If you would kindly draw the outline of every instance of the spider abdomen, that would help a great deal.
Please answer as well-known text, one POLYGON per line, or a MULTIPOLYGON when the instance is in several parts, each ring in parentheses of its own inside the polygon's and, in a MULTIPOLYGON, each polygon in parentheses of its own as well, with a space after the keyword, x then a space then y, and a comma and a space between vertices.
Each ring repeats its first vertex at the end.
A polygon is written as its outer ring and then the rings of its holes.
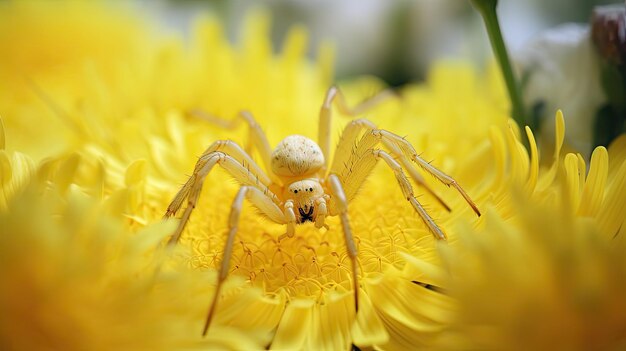
POLYGON ((272 170, 277 176, 292 177, 296 177, 310 175, 318 171, 324 164, 324 156, 319 146, 312 140, 306 137, 299 135, 291 135, 282 140, 277 146, 273 152, 271 158, 271 164, 272 170))

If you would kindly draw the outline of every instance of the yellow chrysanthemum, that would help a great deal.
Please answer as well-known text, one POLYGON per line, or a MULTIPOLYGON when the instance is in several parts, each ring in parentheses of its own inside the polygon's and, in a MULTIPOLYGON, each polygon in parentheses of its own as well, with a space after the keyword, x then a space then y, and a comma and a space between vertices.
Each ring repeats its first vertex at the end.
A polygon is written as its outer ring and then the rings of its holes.
MULTIPOLYGON (((101 204, 74 184, 76 173, 80 166, 80 157, 73 155, 63 159, 50 160, 36 169, 28 156, 14 154, 1 166, 3 199, 7 201, 0 210, 0 278, 2 285, 0 292, 0 348, 4 350, 30 350, 51 349, 74 350, 107 350, 116 349, 143 350, 260 348, 259 339, 232 328, 220 327, 214 335, 202 340, 193 329, 202 317, 196 306, 206 303, 208 291, 202 281, 213 277, 210 273, 203 279, 184 273, 154 274, 159 263, 154 256, 155 246, 174 229, 170 224, 156 223, 134 231, 120 211, 133 191, 129 187, 120 189, 101 204)), ((6 161, 6 150, 0 150, 0 157, 6 161)))
MULTIPOLYGON (((103 7, 101 2, 51 1, 5 1, 0 4, 0 41, 3 53, 0 57, 0 79, 3 83, 0 98, 0 107, 3 115, 14 117, 5 119, 7 133, 13 136, 13 130, 19 131, 8 146, 12 150, 27 152, 38 160, 53 153, 58 153, 73 147, 84 121, 76 115, 63 121, 56 115, 68 113, 69 107, 81 109, 80 102, 75 93, 83 89, 86 82, 95 78, 112 83, 114 76, 124 75, 126 70, 139 70, 144 55, 148 55, 152 44, 150 28, 146 24, 146 20, 134 15, 122 3, 103 7), (33 125, 33 116, 37 116, 38 124, 33 125), (53 90, 55 96, 47 96, 53 90)), ((102 97, 107 93, 92 84, 91 95, 102 97)), ((122 107, 110 106, 111 112, 122 107)))
MULTIPOLYGON (((441 249, 405 200, 390 171, 379 166, 348 210, 359 251, 361 305, 355 317, 350 289, 351 269, 338 219, 330 218, 328 231, 301 224, 294 238, 276 241, 285 229, 264 219, 248 206, 244 208, 230 275, 206 341, 201 339, 202 324, 216 281, 214 269, 221 260, 229 209, 238 186, 222 170, 210 173, 198 205, 174 255, 168 256, 155 246, 172 227, 159 222, 170 200, 190 173, 198 155, 213 141, 227 138, 246 144, 246 130, 225 131, 188 116, 185 111, 198 108, 229 119, 242 109, 250 110, 267 132, 271 145, 291 133, 315 137, 319 107, 332 79, 332 52, 324 47, 314 65, 305 59, 306 31, 293 28, 278 55, 271 53, 267 16, 257 15, 247 21, 240 47, 235 49, 223 38, 220 23, 209 17, 199 20, 188 48, 176 39, 147 48, 148 52, 127 51, 114 59, 90 57, 89 64, 78 54, 56 73, 52 69, 23 67, 38 90, 39 100, 2 100, 0 113, 7 122, 7 151, 0 151, 2 194, 0 246, 3 250, 2 277, 15 287, 0 298, 0 305, 19 306, 0 324, 2 339, 14 348, 42 345, 64 348, 113 348, 189 348, 209 345, 236 348, 270 347, 276 349, 346 349, 352 345, 385 349, 490 347, 511 348, 529 317, 543 319, 577 304, 558 304, 561 291, 571 292, 569 283, 587 283, 584 272, 574 271, 566 284, 553 283, 549 292, 537 288, 560 263, 561 248, 578 262, 594 261, 594 270, 612 278, 624 273, 618 259, 623 247, 610 241, 624 222, 624 138, 610 148, 610 164, 601 148, 596 154, 587 177, 583 159, 570 153, 562 161, 558 150, 552 168, 540 168, 534 142, 530 157, 517 141, 519 130, 506 119, 507 102, 497 74, 478 77, 469 65, 443 62, 432 68, 427 83, 405 87, 400 95, 371 110, 367 116, 383 128, 402 134, 444 171, 454 176, 486 213, 479 221, 454 190, 443 188, 433 179, 426 179, 454 210, 448 214, 427 194, 419 198, 449 235, 449 245, 441 249), (42 139, 28 139, 14 148, 10 141, 31 136, 30 128, 44 112, 28 107, 37 103, 49 107, 61 122, 41 129, 42 139), (34 300, 26 292, 33 286, 43 300, 32 324, 22 306, 34 300), (539 276, 517 266, 524 256, 541 258, 539 276), (555 309, 537 308, 530 317, 520 312, 524 301, 538 301, 555 309), (55 156, 37 164, 13 149, 22 150, 36 157, 55 156), (515 295, 503 296, 498 281, 516 287, 515 295), (55 141, 63 144, 61 155, 47 146, 55 141), (504 308, 480 308, 494 300, 504 308), (517 325, 503 314, 508 311, 518 317, 517 325), (612 254, 605 265, 594 258, 612 254), (534 218, 551 219, 544 226, 534 218), (572 244, 564 233, 578 238, 572 244), (65 285, 53 280, 60 275, 65 285), (71 135, 71 144, 61 141, 71 135)), ((363 78, 341 85, 349 101, 357 102, 385 87, 374 78, 363 78)), ((592 282, 601 295, 619 312, 617 298, 625 290, 611 278, 592 282)), ((563 334, 554 333, 552 339, 528 338, 530 346, 542 346, 563 334)), ((334 136, 347 120, 336 113, 334 136)), ((609 332, 580 341, 608 341, 609 332)), ((619 326, 620 319, 607 318, 606 325, 619 326)))
POLYGON ((458 245, 442 248, 447 274, 440 269, 433 273, 442 276, 458 306, 450 333, 440 344, 441 348, 498 349, 525 350, 561 349, 574 350, 599 349, 617 350, 626 347, 626 304, 623 298, 626 287, 626 225, 626 136, 617 139, 609 149, 598 147, 593 153, 589 167, 579 154, 568 153, 563 159, 559 153, 564 137, 563 117, 557 114, 556 151, 552 167, 539 172, 537 155, 532 134, 527 129, 533 151, 530 158, 515 142, 513 133, 492 135, 494 150, 509 160, 498 165, 500 174, 510 173, 512 177, 500 183, 492 182, 492 200, 487 206, 483 225, 476 227, 464 225, 460 231, 458 245))

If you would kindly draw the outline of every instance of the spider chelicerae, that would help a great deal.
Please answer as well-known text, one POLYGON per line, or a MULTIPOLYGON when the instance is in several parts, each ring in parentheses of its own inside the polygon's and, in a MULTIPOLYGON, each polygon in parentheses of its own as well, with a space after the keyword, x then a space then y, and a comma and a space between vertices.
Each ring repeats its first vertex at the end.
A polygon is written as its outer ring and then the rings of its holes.
POLYGON ((295 236, 295 225, 310 221, 318 228, 327 227, 324 220, 329 216, 339 216, 352 269, 355 309, 358 309, 358 277, 357 250, 349 222, 348 205, 380 159, 392 170, 405 198, 438 240, 446 240, 446 235, 425 210, 415 196, 412 186, 404 172, 405 169, 413 181, 434 196, 441 205, 450 210, 448 206, 427 186, 416 165, 448 186, 456 189, 479 217, 480 213, 476 205, 456 181, 419 156, 414 148, 407 140, 387 130, 379 129, 368 119, 353 119, 343 131, 335 151, 333 161, 329 166, 328 158, 330 147, 331 105, 335 102, 340 111, 347 115, 358 115, 389 96, 390 91, 384 91, 352 108, 348 107, 340 90, 333 86, 327 92, 319 113, 318 144, 306 137, 298 135, 286 136, 272 152, 266 136, 249 112, 243 110, 231 124, 198 111, 193 114, 211 122, 232 127, 244 121, 250 130, 251 142, 258 151, 265 167, 266 172, 235 141, 223 140, 214 142, 199 158, 192 174, 176 195, 168 207, 164 219, 175 215, 186 200, 187 206, 174 233, 169 240, 169 245, 176 244, 198 200, 205 178, 215 165, 219 165, 242 185, 232 204, 228 225, 229 229, 214 295, 203 330, 205 336, 216 308, 222 285, 227 275, 243 202, 245 198, 271 221, 286 225, 286 231, 277 240, 295 236))

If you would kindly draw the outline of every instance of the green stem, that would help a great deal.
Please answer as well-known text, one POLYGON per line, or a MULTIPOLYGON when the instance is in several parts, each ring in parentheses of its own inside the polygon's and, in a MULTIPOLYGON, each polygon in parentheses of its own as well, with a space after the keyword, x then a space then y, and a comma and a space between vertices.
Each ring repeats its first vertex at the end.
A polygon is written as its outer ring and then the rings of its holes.
POLYGON ((517 124, 522 128, 531 121, 527 119, 520 86, 513 71, 508 53, 502 35, 496 9, 498 0, 469 0, 472 4, 482 15, 495 56, 501 69, 508 91, 512 106, 512 115, 517 124))

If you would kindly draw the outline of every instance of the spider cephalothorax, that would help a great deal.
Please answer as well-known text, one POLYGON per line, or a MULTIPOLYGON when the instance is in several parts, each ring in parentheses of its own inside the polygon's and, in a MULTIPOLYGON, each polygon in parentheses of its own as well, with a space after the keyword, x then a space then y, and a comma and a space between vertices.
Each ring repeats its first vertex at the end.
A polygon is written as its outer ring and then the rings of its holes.
POLYGON ((323 187, 319 180, 315 178, 309 178, 295 181, 286 187, 284 194, 285 201, 292 201, 298 213, 296 213, 297 223, 303 223, 307 221, 315 222, 318 215, 322 214, 319 210, 319 204, 327 200, 323 187))
MULTIPOLYGON (((295 225, 310 221, 315 223, 316 228, 327 227, 324 220, 328 216, 339 216, 352 269, 355 308, 358 308, 358 278, 357 252, 347 213, 348 204, 356 195, 359 189, 378 161, 382 160, 393 172, 405 198, 437 239, 445 240, 446 236, 424 209, 415 196, 412 186, 404 172, 406 170, 411 178, 434 196, 444 206, 449 209, 426 185, 416 166, 421 168, 448 186, 455 187, 479 216, 478 208, 455 180, 442 172, 420 157, 410 143, 400 136, 383 129, 379 129, 371 122, 365 119, 352 120, 343 131, 335 152, 332 164, 328 164, 330 141, 331 103, 336 100, 340 109, 351 115, 357 114, 385 96, 384 92, 352 109, 348 109, 337 87, 331 87, 328 91, 320 112, 318 139, 319 145, 310 139, 299 135, 288 136, 272 151, 265 135, 250 113, 243 111, 238 116, 240 121, 246 121, 250 130, 253 143, 260 153, 266 172, 235 142, 227 140, 214 142, 200 157, 191 176, 178 192, 166 211, 165 218, 173 216, 186 200, 187 205, 178 226, 169 243, 176 244, 197 202, 205 177, 215 165, 220 165, 242 185, 234 200, 229 220, 229 231, 220 268, 216 290, 207 318, 203 333, 207 333, 220 293, 220 289, 229 269, 229 264, 243 201, 247 199, 268 218, 277 223, 286 225, 286 232, 277 239, 295 236, 295 225)), ((201 115, 210 121, 215 117, 201 115)))

